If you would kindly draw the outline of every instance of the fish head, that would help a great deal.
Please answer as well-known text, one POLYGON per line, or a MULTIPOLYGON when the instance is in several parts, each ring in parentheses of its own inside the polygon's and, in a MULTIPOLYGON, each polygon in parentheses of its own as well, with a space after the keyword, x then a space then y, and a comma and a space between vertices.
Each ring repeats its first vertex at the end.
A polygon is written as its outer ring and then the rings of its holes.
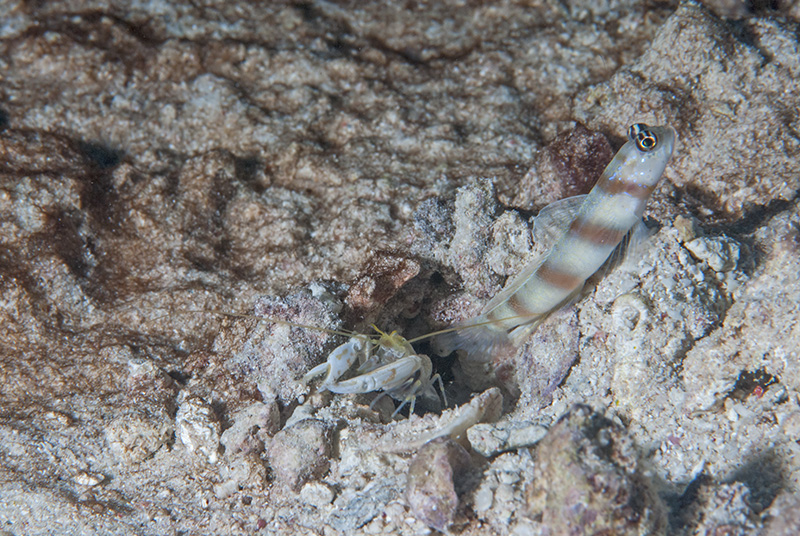
POLYGON ((620 149, 618 156, 623 163, 624 175, 630 180, 646 187, 653 187, 661 176, 673 153, 677 140, 677 132, 669 125, 655 126, 650 126, 643 123, 635 123, 628 130, 629 141, 620 149))

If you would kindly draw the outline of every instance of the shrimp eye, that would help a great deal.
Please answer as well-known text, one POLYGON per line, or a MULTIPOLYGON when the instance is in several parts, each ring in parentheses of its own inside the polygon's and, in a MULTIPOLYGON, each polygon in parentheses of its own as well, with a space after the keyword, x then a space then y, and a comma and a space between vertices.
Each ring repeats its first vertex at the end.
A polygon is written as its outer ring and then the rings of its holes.
POLYGON ((649 152, 655 149, 659 143, 657 137, 646 124, 638 123, 631 126, 628 132, 629 139, 634 142, 639 150, 643 152, 649 152))

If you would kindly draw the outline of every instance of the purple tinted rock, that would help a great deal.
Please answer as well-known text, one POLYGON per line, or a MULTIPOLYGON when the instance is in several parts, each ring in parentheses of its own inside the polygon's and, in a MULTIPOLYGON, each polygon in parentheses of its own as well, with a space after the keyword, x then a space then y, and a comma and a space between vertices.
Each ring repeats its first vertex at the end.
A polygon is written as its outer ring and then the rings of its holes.
POLYGON ((274 474, 276 482, 283 487, 297 491, 307 482, 319 478, 327 472, 330 466, 332 428, 327 423, 314 419, 305 419, 280 431, 274 436, 268 448, 269 464, 274 474))
POLYGON ((543 509, 542 521, 548 534, 555 535, 614 534, 618 535, 663 534, 666 527, 666 518, 663 506, 638 467, 638 455, 635 445, 624 428, 583 405, 577 405, 560 419, 536 447, 536 463, 532 480, 526 492, 529 506, 534 510, 543 509))
POLYGON ((454 519, 459 502, 456 484, 460 474, 469 465, 470 457, 466 450, 450 438, 438 438, 424 445, 416 455, 409 470, 406 492, 406 500, 414 515, 431 528, 444 532, 454 519))

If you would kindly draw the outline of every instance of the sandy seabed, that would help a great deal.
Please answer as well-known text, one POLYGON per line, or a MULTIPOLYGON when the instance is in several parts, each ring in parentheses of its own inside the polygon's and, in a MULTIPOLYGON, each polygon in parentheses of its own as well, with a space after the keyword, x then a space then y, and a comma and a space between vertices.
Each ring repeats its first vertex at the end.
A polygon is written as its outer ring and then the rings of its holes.
POLYGON ((787 535, 800 533, 800 324, 800 116, 800 7, 787 1, 759 10, 757 2, 437 2, 28 2, 0 0, 0 473, 0 534, 426 534, 440 530, 456 535, 634 534, 787 535), (673 125, 681 140, 644 216, 651 235, 623 264, 593 281, 579 301, 552 316, 515 351, 497 353, 480 364, 430 354, 446 385, 450 408, 419 400, 417 415, 392 420, 393 401, 387 396, 370 408, 371 395, 311 394, 298 380, 346 339, 327 332, 218 314, 251 313, 320 328, 371 332, 370 323, 414 337, 468 319, 544 247, 532 230, 538 210, 558 199, 587 192, 635 122, 673 125))

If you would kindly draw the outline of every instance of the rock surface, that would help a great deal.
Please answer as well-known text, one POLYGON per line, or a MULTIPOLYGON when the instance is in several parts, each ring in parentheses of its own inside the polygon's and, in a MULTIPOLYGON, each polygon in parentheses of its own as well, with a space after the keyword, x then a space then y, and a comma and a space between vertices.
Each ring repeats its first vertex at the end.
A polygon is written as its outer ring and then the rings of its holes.
MULTIPOLYGON (((547 534, 564 521, 549 506, 524 498, 531 477, 558 458, 545 438, 563 437, 558 420, 578 402, 605 416, 644 469, 635 474, 668 507, 670 535, 715 530, 796 534, 793 510, 800 487, 800 368, 798 362, 800 122, 800 7, 790 2, 522 2, 479 3, 95 1, 31 2, 0 0, 0 506, 0 526, 11 534, 327 534, 420 534, 430 530, 426 510, 411 507, 402 494, 414 456, 428 437, 452 437, 487 460, 447 520, 451 534, 547 534), (312 392, 296 381, 344 338, 327 330, 380 328, 414 338, 470 317, 542 249, 532 222, 537 210, 556 199, 587 191, 633 122, 670 123, 679 132, 679 147, 645 213, 652 236, 626 263, 595 281, 576 304, 552 316, 518 351, 466 365, 450 357, 434 360, 454 409, 391 421, 392 400, 312 392), (296 325, 226 315, 251 313, 296 325)), ((433 354, 422 339, 417 351, 433 354)), ((614 506, 597 511, 605 520, 614 506)))
POLYGON ((428 526, 441 532, 445 532, 454 520, 459 503, 457 481, 462 480, 470 461, 469 454, 461 445, 449 438, 439 438, 426 444, 420 448, 410 465, 405 495, 406 500, 413 515, 428 526))
POLYGON ((544 534, 601 534, 634 535, 643 534, 656 535, 665 534, 667 522, 664 507, 639 465, 637 448, 622 426, 614 423, 586 406, 578 405, 564 415, 538 445, 535 468, 527 483, 526 493, 530 510, 543 513, 544 534))

